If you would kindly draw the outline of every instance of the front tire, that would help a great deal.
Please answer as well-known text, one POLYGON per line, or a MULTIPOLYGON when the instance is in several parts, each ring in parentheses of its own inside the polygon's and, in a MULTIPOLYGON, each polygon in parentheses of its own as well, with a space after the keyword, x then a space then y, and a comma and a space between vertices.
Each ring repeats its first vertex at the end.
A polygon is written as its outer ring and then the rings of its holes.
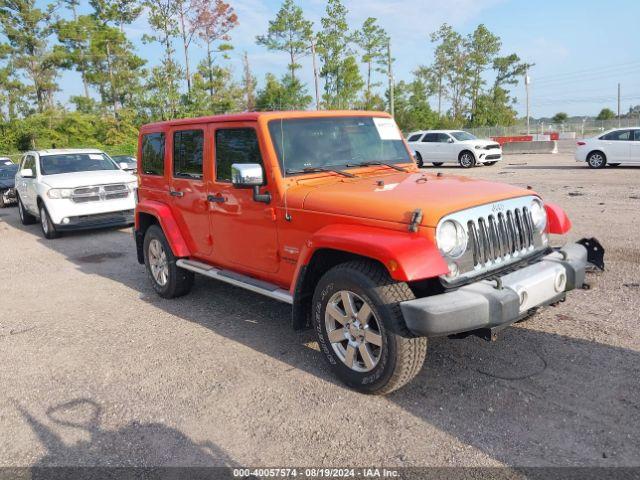
POLYGON ((418 168, 423 168, 424 166, 423 158, 419 152, 415 152, 415 157, 418 168))
POLYGON ((471 168, 475 166, 476 165, 476 161, 474 155, 469 151, 464 151, 460 153, 458 161, 459 161, 459 165, 464 168, 471 168))
POLYGON ((587 162, 590 168, 596 169, 600 169, 605 167, 607 163, 606 157, 603 152, 597 151, 593 151, 595 152, 591 152, 587 158, 587 162))
POLYGON ((320 347, 336 376, 348 386, 363 393, 376 394, 387 394, 402 387, 416 376, 424 363, 427 347, 427 338, 413 338, 406 326, 400 308, 400 302, 415 298, 406 283, 395 282, 381 265, 370 261, 353 261, 336 266, 327 272, 320 280, 314 293, 312 314, 314 327, 320 347))
POLYGON ((20 197, 18 195, 18 211, 20 220, 23 225, 30 225, 36 223, 36 217, 27 212, 24 206, 20 197))
POLYGON ((433 166, 438 167, 442 166, 445 163, 443 162, 432 162, 433 166))
POLYGON ((56 230, 55 226, 51 220, 49 215, 43 203, 40 207, 40 221, 41 229, 43 234, 46 239, 55 239, 59 237, 60 233, 56 230))
POLYGON ((145 233, 143 249, 145 264, 148 276, 156 293, 162 297, 168 299, 183 296, 190 292, 194 281, 194 273, 183 269, 176 265, 177 258, 175 257, 165 236, 161 228, 157 225, 151 225, 145 233))

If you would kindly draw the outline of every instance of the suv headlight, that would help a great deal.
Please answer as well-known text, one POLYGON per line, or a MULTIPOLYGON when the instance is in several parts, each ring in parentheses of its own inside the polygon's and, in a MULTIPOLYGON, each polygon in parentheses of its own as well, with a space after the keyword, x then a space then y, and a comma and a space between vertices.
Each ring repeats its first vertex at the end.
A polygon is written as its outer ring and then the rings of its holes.
POLYGON ((547 215, 544 206, 540 200, 534 199, 532 203, 530 208, 532 220, 535 227, 538 231, 542 232, 545 230, 547 223, 547 215))
POLYGON ((467 250, 467 235, 463 227, 459 222, 452 220, 446 220, 437 227, 436 234, 436 240, 439 250, 446 256, 450 258, 458 258, 467 250))
POLYGON ((137 179, 136 181, 127 183, 127 185, 129 189, 131 192, 135 192, 138 187, 138 184, 137 179))
POLYGON ((73 189, 66 189, 52 188, 47 191, 47 196, 51 199, 66 199, 71 197, 73 192, 73 189))

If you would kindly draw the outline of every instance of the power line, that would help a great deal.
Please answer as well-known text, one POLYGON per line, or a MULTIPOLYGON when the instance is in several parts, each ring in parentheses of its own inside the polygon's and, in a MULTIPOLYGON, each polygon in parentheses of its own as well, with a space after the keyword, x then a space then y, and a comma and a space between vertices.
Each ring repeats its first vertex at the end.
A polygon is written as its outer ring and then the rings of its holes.
POLYGON ((607 70, 623 68, 629 68, 629 66, 640 66, 640 61, 633 61, 620 64, 606 66, 573 71, 555 74, 549 75, 545 75, 538 77, 537 81, 545 81, 549 79, 553 79, 561 77, 579 75, 586 73, 597 71, 599 72, 607 70))

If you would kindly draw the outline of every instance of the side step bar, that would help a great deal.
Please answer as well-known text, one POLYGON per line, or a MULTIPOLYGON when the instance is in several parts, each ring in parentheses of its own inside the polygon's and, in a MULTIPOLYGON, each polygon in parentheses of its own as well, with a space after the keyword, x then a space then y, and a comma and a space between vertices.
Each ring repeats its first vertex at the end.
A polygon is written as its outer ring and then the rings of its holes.
POLYGON ((271 298, 289 304, 293 304, 293 298, 289 292, 275 285, 240 274, 231 271, 218 269, 207 264, 192 260, 179 259, 176 263, 178 267, 245 289, 271 298))

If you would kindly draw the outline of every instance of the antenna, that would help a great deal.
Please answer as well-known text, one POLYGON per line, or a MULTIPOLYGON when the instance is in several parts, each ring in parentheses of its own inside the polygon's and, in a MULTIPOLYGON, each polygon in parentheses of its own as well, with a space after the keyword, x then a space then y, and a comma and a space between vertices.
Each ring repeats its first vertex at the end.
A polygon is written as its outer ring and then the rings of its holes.
MULTIPOLYGON (((280 124, 281 132, 281 148, 283 171, 283 177, 286 181, 287 176, 286 159, 286 154, 284 142, 283 119, 281 116, 280 120, 281 126, 280 124)), ((285 213, 285 220, 289 223, 292 219, 292 218, 288 210, 288 205, 287 196, 289 185, 287 184, 284 192, 283 197, 285 213)))

